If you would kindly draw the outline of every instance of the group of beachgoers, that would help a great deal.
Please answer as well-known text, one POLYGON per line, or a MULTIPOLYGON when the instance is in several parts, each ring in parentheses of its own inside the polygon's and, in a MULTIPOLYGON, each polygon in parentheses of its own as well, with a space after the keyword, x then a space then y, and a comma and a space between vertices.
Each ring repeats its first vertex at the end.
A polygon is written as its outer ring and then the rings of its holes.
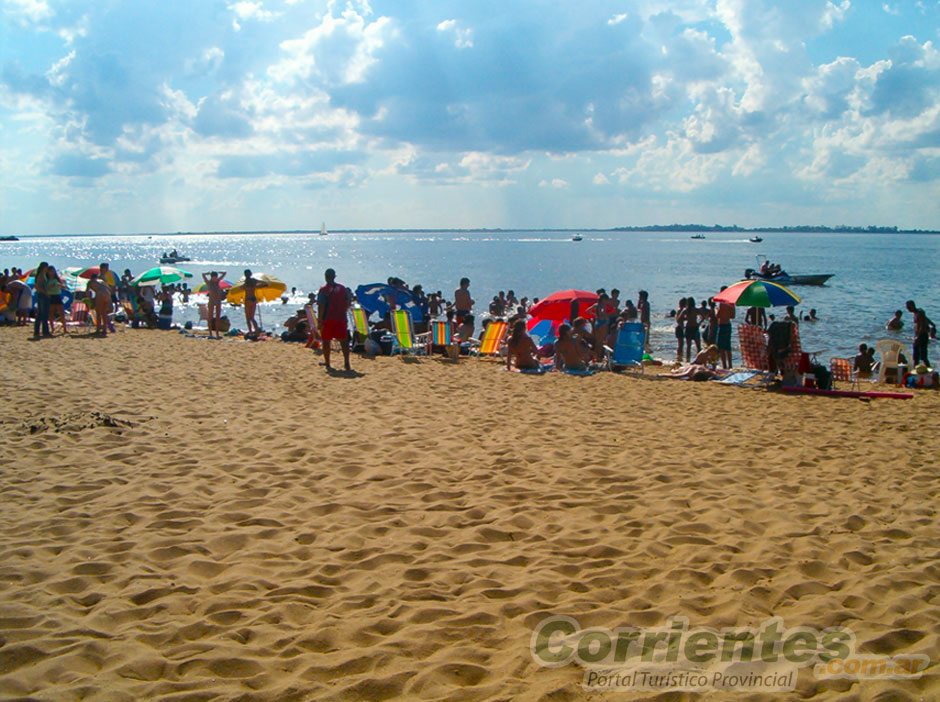
MULTIPOLYGON (((640 322, 649 349, 651 312, 648 293, 641 289, 634 300, 622 300, 619 289, 597 289, 597 301, 585 309, 574 299, 566 319, 552 328, 552 338, 537 345, 526 329, 530 310, 540 298, 517 297, 513 289, 493 295, 477 331, 475 311, 477 304, 470 294, 470 280, 463 277, 450 300, 439 290, 427 294, 421 285, 412 286, 393 276, 387 282, 390 288, 404 289, 422 312, 414 330, 419 334, 428 331, 428 320, 437 319, 454 323, 456 346, 467 353, 471 344, 481 340, 491 319, 506 320, 510 329, 505 352, 507 368, 541 370, 551 363, 560 368, 577 371, 602 362, 624 323, 640 322)), ((134 285, 130 269, 116 277, 107 262, 102 262, 87 280, 86 290, 78 294, 95 314, 96 334, 104 335, 113 330, 114 310, 120 309, 129 324, 168 328, 176 294, 185 302, 193 291, 185 283, 170 285, 134 285)), ((687 364, 672 373, 677 377, 698 377, 732 368, 732 322, 738 313, 733 305, 709 298, 697 304, 694 298, 685 296, 667 316, 675 320, 676 364, 687 364)), ((5 269, 0 277, 0 291, 6 291, 8 310, 15 310, 15 323, 25 325, 32 316, 35 338, 51 336, 57 319, 64 333, 69 333, 62 298, 67 285, 54 267, 43 261, 32 272, 32 289, 23 281, 26 277, 20 268, 5 269)), ((286 331, 280 337, 286 341, 303 341, 315 336, 324 353, 326 366, 330 368, 329 342, 335 339, 343 343, 345 366, 349 368, 349 331, 346 326, 347 312, 356 299, 350 289, 336 282, 334 269, 326 270, 326 284, 308 296, 310 308, 316 309, 316 329, 311 329, 306 307, 285 322, 286 331)), ((227 271, 203 272, 209 338, 222 338, 222 308, 230 286, 223 286, 227 271)), ((929 365, 927 354, 929 339, 936 336, 935 324, 910 300, 906 308, 913 316, 914 332, 913 363, 929 365)), ((245 269, 243 279, 246 338, 258 338, 263 332, 255 317, 258 300, 256 291, 267 284, 245 269)), ((762 307, 749 307, 744 316, 744 322, 766 330, 777 320, 762 307)), ((867 346, 854 359, 856 372, 869 375, 877 361, 867 346)), ((394 294, 387 297, 388 313, 371 326, 377 332, 392 331, 392 315, 397 306, 394 294)), ((789 305, 780 321, 792 324, 820 321, 814 308, 802 317, 789 305)), ((896 332, 904 326, 901 309, 884 326, 896 332)))

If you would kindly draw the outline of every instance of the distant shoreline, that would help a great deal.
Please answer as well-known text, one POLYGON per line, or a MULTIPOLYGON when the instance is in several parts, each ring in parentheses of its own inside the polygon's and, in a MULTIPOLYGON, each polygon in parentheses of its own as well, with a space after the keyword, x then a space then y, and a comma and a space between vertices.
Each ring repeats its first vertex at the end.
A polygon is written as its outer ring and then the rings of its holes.
MULTIPOLYGON (((640 233, 644 232, 659 233, 728 233, 749 234, 762 233, 779 234, 802 233, 837 234, 918 234, 935 235, 940 234, 940 230, 906 229, 872 226, 862 227, 842 226, 832 227, 817 225, 774 227, 742 227, 731 225, 672 224, 666 225, 631 226, 604 228, 397 228, 341 229, 330 230, 334 234, 386 233, 413 233, 417 234, 440 233, 492 233, 515 232, 557 232, 640 233)), ((17 234, 19 240, 35 238, 149 236, 165 237, 176 236, 195 236, 288 234, 319 235, 319 230, 275 230, 182 232, 103 233, 31 234, 17 234)))

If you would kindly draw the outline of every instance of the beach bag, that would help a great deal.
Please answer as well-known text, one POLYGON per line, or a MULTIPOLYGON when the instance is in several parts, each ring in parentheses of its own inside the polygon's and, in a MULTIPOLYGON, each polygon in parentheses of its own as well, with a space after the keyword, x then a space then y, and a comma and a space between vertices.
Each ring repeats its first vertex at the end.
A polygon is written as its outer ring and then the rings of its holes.
POLYGON ((812 366, 812 372, 816 379, 816 385, 818 389, 829 390, 832 388, 832 378, 830 370, 823 365, 818 364, 812 366))

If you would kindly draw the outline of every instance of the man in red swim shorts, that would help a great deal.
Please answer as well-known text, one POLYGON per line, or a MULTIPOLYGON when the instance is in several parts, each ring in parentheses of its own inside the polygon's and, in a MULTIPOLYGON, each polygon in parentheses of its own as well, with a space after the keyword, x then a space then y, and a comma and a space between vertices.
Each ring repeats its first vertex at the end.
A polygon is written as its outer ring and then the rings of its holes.
POLYGON ((331 369, 330 362, 331 340, 336 339, 340 340, 344 358, 345 370, 350 370, 350 352, 349 335, 347 325, 347 312, 351 303, 351 292, 344 286, 335 282, 335 271, 330 268, 325 271, 326 284, 320 288, 317 297, 319 327, 322 340, 325 365, 328 371, 331 369))

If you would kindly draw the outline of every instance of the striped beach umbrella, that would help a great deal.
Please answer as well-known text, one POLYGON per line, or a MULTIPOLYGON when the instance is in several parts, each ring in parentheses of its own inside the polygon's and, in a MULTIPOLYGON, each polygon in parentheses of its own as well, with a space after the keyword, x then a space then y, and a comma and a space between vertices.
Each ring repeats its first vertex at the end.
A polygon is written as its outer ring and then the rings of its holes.
POLYGON ((135 277, 131 282, 131 286, 153 286, 173 284, 182 280, 192 278, 193 274, 187 271, 167 265, 162 265, 153 268, 142 273, 135 277))
MULTIPOLYGON (((204 294, 208 293, 208 287, 205 281, 203 281, 194 288, 192 292, 195 294, 204 294)), ((219 282, 220 289, 223 291, 230 289, 233 285, 232 283, 224 279, 219 282)))
POLYGON ((713 297, 716 302, 731 304, 736 306, 759 307, 765 307, 797 305, 801 302, 800 298, 787 288, 779 284, 762 280, 746 280, 733 284, 713 297))

